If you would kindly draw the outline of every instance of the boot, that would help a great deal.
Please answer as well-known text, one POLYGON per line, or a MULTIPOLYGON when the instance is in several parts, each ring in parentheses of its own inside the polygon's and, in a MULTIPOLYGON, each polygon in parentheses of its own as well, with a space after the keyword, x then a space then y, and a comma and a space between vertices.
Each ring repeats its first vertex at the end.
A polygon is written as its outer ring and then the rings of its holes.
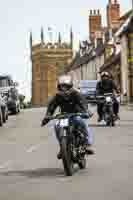
POLYGON ((116 114, 116 120, 120 120, 120 118, 119 114, 116 114))
POLYGON ((94 155, 95 154, 94 150, 90 149, 90 145, 86 145, 86 153, 89 155, 94 155))
POLYGON ((98 122, 101 122, 102 121, 102 117, 100 115, 98 118, 98 122))
POLYGON ((57 155, 58 160, 59 159, 62 159, 62 156, 61 149, 60 149, 57 155))

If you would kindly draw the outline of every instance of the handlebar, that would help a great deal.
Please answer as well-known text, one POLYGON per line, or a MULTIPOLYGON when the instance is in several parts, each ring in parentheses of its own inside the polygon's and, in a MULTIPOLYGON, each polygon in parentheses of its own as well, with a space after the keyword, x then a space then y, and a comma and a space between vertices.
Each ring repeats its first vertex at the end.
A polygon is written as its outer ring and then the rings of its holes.
POLYGON ((113 94, 111 93, 105 93, 102 95, 97 95, 96 98, 105 98, 107 96, 113 96, 113 94))
POLYGON ((96 98, 104 98, 108 96, 111 96, 114 97, 112 96, 116 97, 120 97, 120 94, 117 94, 113 95, 113 93, 105 93, 102 95, 97 95, 96 98))
POLYGON ((78 116, 83 117, 81 118, 88 119, 89 117, 90 116, 86 113, 68 113, 70 114, 66 113, 62 113, 64 114, 58 114, 54 116, 47 117, 48 120, 60 119, 73 117, 78 116))

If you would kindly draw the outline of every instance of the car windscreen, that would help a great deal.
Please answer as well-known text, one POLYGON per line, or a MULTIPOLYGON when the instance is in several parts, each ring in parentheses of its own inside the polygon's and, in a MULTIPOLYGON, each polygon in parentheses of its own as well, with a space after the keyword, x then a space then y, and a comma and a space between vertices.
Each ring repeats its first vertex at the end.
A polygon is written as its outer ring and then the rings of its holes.
POLYGON ((0 87, 9 87, 13 85, 13 81, 7 77, 4 77, 0 76, 0 87))
POLYGON ((1 78, 0 79, 0 87, 6 87, 7 85, 7 79, 1 78))
POLYGON ((98 81, 81 81, 79 85, 80 88, 96 88, 97 82, 98 81))

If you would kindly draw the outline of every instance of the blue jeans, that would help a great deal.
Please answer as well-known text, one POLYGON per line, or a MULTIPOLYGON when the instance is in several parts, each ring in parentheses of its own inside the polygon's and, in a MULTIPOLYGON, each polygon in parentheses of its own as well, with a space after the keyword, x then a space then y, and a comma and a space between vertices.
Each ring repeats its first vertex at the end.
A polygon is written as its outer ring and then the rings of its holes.
MULTIPOLYGON (((76 117, 72 117, 70 120, 70 123, 73 123, 75 127, 79 127, 83 130, 85 139, 85 144, 92 145, 93 141, 92 135, 92 131, 90 129, 86 124, 84 120, 85 119, 83 119, 79 116, 74 116, 76 117)), ((56 136, 58 140, 59 140, 57 132, 58 132, 58 128, 59 128, 58 124, 56 124, 55 127, 56 136)))

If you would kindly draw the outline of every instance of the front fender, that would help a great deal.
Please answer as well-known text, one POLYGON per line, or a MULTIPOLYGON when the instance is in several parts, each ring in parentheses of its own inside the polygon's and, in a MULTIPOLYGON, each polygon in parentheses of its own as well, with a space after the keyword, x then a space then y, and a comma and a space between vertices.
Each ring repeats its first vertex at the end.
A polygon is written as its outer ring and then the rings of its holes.
POLYGON ((58 131, 58 136, 59 140, 63 137, 67 137, 68 136, 67 131, 65 128, 59 128, 58 131))

